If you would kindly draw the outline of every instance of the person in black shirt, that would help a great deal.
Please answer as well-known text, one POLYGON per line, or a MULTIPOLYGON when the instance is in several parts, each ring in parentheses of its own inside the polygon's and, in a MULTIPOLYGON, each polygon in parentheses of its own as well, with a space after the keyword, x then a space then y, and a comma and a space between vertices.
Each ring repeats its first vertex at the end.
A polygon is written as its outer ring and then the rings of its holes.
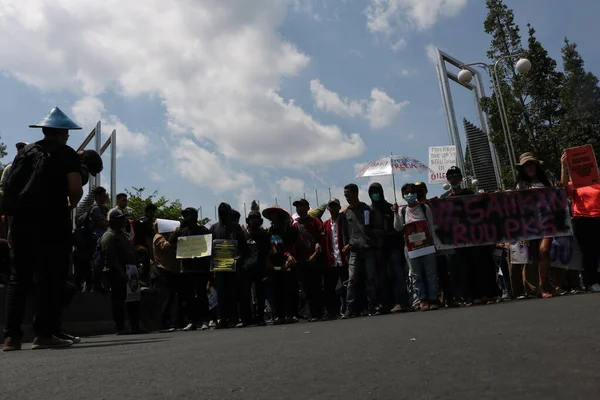
POLYGON ((153 254, 153 248, 152 243, 154 235, 154 222, 156 218, 157 206, 151 203, 146 205, 143 216, 136 219, 134 225, 134 244, 136 248, 139 246, 146 250, 147 257, 142 260, 143 266, 141 280, 147 284, 150 282, 150 260, 154 259, 153 254))
POLYGON ((65 284, 68 275, 72 243, 72 231, 71 210, 76 207, 83 194, 81 173, 81 164, 76 152, 70 147, 66 145, 70 129, 81 129, 56 106, 42 121, 29 127, 42 128, 44 139, 26 147, 23 153, 15 158, 5 189, 5 199, 17 193, 11 193, 11 177, 17 178, 18 162, 27 165, 34 149, 39 149, 37 154, 49 154, 41 170, 33 169, 23 169, 23 173, 29 173, 24 182, 34 182, 39 186, 30 189, 44 192, 42 196, 33 196, 24 201, 20 201, 12 216, 9 237, 13 259, 13 266, 7 296, 7 318, 5 327, 3 351, 20 350, 22 337, 21 326, 25 310, 28 289, 33 285, 36 293, 34 326, 35 336, 32 349, 38 349, 70 346, 74 342, 57 338, 54 334, 60 331, 60 322, 65 284), (50 231, 41 229, 40 220, 50 231))
MULTIPOLYGON (((210 257, 203 257, 205 258, 182 259, 182 268, 184 275, 184 282, 183 287, 185 303, 185 311, 188 324, 183 330, 186 331, 196 331, 198 319, 201 323, 201 330, 207 330, 209 319, 209 305, 207 295, 207 285, 211 278, 210 267, 210 257)), ((170 236, 169 241, 172 246, 176 246, 180 237, 206 235, 211 232, 205 227, 198 224, 198 211, 193 208, 187 208, 182 211, 182 216, 183 220, 180 227, 170 236)))
POLYGON ((245 237, 240 225, 234 221, 234 214, 230 205, 226 203, 221 203, 218 208, 218 223, 211 226, 210 231, 213 241, 218 239, 227 240, 235 240, 237 244, 237 266, 235 272, 215 272, 215 279, 221 316, 217 328, 221 329, 237 325, 236 296, 237 277, 239 266, 242 265, 247 254, 247 246, 245 237))
POLYGON ((240 300, 239 304, 241 321, 237 327, 244 327, 255 322, 258 326, 265 326, 264 316, 265 302, 265 293, 264 282, 266 271, 266 261, 270 248, 269 240, 266 231, 262 228, 263 220, 259 211, 251 211, 246 219, 247 229, 245 235, 249 253, 240 271, 240 300), (252 288, 253 284, 256 300, 256 311, 254 316, 253 310, 252 297, 252 288))

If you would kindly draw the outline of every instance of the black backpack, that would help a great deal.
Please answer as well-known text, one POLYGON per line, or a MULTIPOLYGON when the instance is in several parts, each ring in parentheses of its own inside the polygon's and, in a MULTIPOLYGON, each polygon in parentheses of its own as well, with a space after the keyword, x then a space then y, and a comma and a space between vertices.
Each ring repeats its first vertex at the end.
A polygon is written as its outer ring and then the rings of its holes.
POLYGON ((44 203, 49 190, 50 179, 48 179, 50 171, 49 165, 52 158, 51 153, 35 142, 26 146, 22 152, 15 157, 5 184, 1 207, 2 213, 9 216, 14 216, 19 213, 35 212, 44 203))

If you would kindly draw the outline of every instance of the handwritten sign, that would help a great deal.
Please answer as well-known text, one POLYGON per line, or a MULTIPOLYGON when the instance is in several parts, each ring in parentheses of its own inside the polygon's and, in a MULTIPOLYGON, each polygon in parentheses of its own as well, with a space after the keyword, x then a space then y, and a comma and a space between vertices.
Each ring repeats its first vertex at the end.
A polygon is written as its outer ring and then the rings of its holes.
POLYGON ((213 240, 213 255, 211 267, 211 271, 217 271, 232 272, 236 270, 237 248, 237 240, 213 240))
POLYGON ((446 174, 447 170, 456 164, 456 146, 437 146, 429 148, 429 184, 442 184, 447 183, 446 174))
POLYGON ((212 233, 207 235, 201 235, 182 237, 178 238, 176 258, 179 259, 189 259, 207 257, 212 255, 212 233))
POLYGON ((163 219, 157 219, 158 231, 159 234, 174 232, 180 225, 180 221, 163 219))
POLYGON ((538 239, 546 237, 568 236, 572 235, 572 226, 565 188, 548 188, 514 191, 431 200, 430 206, 434 217, 434 232, 438 249, 457 248, 538 239))
POLYGON ((128 276, 128 282, 126 286, 126 302, 130 302, 141 301, 141 288, 139 279, 138 270, 136 265, 126 265, 126 272, 128 276))
POLYGON ((405 224, 404 229, 405 242, 407 247, 407 251, 409 259, 413 259, 430 254, 434 254, 436 251, 433 239, 426 219, 405 224))
POLYGON ((567 160, 572 182, 574 187, 577 188, 595 185, 600 183, 600 179, 597 162, 593 148, 590 144, 583 146, 572 148, 566 150, 567 156, 567 160))

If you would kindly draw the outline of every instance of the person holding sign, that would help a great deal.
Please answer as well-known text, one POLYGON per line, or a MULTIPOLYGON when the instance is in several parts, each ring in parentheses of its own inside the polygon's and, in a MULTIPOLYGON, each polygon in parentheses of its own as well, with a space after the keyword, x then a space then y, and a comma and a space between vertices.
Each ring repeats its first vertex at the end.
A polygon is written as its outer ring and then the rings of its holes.
POLYGON ((218 222, 210 227, 210 231, 213 241, 213 251, 212 260, 215 271, 215 280, 221 315, 216 328, 221 329, 235 326, 238 322, 236 296, 236 289, 239 283, 237 265, 242 265, 244 260, 248 253, 248 249, 245 237, 240 225, 234 219, 234 213, 230 205, 226 203, 221 203, 218 208, 218 222), (227 254, 226 264, 231 267, 227 270, 215 268, 215 262, 219 255, 223 261, 223 254, 227 254))
POLYGON ((583 269, 583 280, 586 290, 593 292, 600 292, 600 273, 598 273, 598 259, 600 256, 600 246, 598 245, 597 236, 600 231, 600 184, 589 186, 575 188, 569 177, 567 161, 568 159, 566 151, 561 158, 562 169, 561 172, 561 180, 562 184, 566 189, 572 200, 572 205, 573 219, 572 219, 574 234, 581 248, 583 269))
POLYGON ((417 294, 420 301, 420 310, 425 311, 438 309, 437 257, 433 233, 433 216, 429 206, 418 202, 417 195, 417 189, 414 184, 405 184, 401 190, 407 205, 399 209, 397 202, 392 206, 395 212, 394 227, 398 232, 404 232, 406 246, 405 250, 409 266, 410 276, 414 283, 417 294))
MULTIPOLYGON (((532 153, 528 152, 521 155, 519 163, 516 166, 518 172, 516 190, 525 190, 538 188, 551 187, 551 183, 542 167, 543 162, 539 160, 532 153)), ((554 291, 550 284, 550 264, 551 262, 550 253, 552 242, 552 238, 548 237, 530 242, 530 248, 534 254, 534 258, 538 264, 539 286, 541 293, 541 297, 546 298, 552 297, 554 291)))
POLYGON ((98 247, 97 263, 107 275, 111 290, 111 302, 113 317, 118 335, 127 334, 136 334, 140 332, 139 325, 139 301, 128 301, 127 297, 132 287, 130 280, 134 278, 132 274, 127 273, 132 265, 137 270, 138 261, 135 249, 124 230, 127 219, 123 211, 117 209, 112 211, 109 216, 109 227, 100 239, 98 247), (125 330, 125 307, 130 321, 130 330, 125 330))
POLYGON ((267 233, 270 245, 270 250, 267 259, 267 268, 271 275, 271 280, 274 297, 274 306, 275 312, 274 325, 289 324, 294 323, 294 317, 297 313, 298 305, 296 298, 297 285, 295 271, 296 261, 295 257, 298 244, 299 246, 300 236, 298 229, 293 226, 291 217, 287 211, 277 206, 274 206, 263 210, 263 217, 271 221, 271 226, 267 233))
MULTIPOLYGON (((209 307, 207 293, 207 285, 211 278, 210 267, 210 257, 202 258, 187 258, 181 260, 181 268, 184 275, 183 278, 184 283, 183 287, 185 303, 185 313, 188 324, 183 331, 195 331, 197 328, 197 323, 201 322, 201 330, 205 330, 209 329, 209 307)), ((193 236, 206 235, 210 233, 208 229, 203 226, 198 224, 198 213, 196 209, 192 208, 185 208, 181 214, 183 219, 179 228, 175 230, 169 239, 170 246, 177 246, 179 238, 193 236)))

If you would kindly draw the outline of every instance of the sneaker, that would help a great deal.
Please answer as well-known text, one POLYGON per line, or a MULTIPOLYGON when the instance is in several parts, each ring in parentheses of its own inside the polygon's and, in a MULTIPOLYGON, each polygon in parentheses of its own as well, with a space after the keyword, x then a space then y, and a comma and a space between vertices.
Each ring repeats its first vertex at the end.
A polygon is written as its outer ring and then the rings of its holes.
POLYGON ((398 304, 399 305, 394 306, 391 310, 390 312, 393 313, 399 313, 404 311, 402 306, 398 304))
POLYGON ((209 325, 206 323, 202 323, 201 328, 200 327, 201 331, 203 331, 208 330, 209 329, 209 325))
POLYGON ((342 319, 351 319, 356 317, 356 315, 347 310, 342 317, 342 319))
POLYGON ((9 338, 6 338, 3 344, 2 349, 4 352, 15 351, 21 350, 22 344, 20 339, 13 338, 7 337, 9 338))
POLYGON ((38 337, 40 336, 34 338, 33 343, 31 349, 34 350, 42 349, 61 348, 69 347, 73 345, 73 342, 70 340, 66 340, 60 339, 54 336, 48 337, 38 337))
POLYGON ((434 303, 432 303, 431 305, 430 303, 429 309, 432 310, 438 310, 439 308, 438 304, 434 303))
POLYGON ((234 328, 243 328, 247 327, 247 324, 244 322, 240 322, 234 326, 236 327, 234 328))
POLYGON ((73 342, 73 344, 77 344, 81 342, 81 338, 67 334, 67 333, 63 331, 53 336, 59 339, 65 340, 69 340, 73 342))
POLYGON ((309 319, 309 322, 318 322, 322 319, 315 317, 313 317, 309 319))
POLYGON ((592 285, 589 289, 590 292, 593 293, 600 293, 600 284, 596 283, 597 284, 592 285))
POLYGON ((211 321, 210 321, 208 326, 210 327, 208 328, 213 328, 213 329, 217 327, 217 323, 213 320, 211 321))
POLYGON ((183 331, 195 331, 197 330, 197 326, 194 324, 190 323, 185 327, 184 326, 183 331))

